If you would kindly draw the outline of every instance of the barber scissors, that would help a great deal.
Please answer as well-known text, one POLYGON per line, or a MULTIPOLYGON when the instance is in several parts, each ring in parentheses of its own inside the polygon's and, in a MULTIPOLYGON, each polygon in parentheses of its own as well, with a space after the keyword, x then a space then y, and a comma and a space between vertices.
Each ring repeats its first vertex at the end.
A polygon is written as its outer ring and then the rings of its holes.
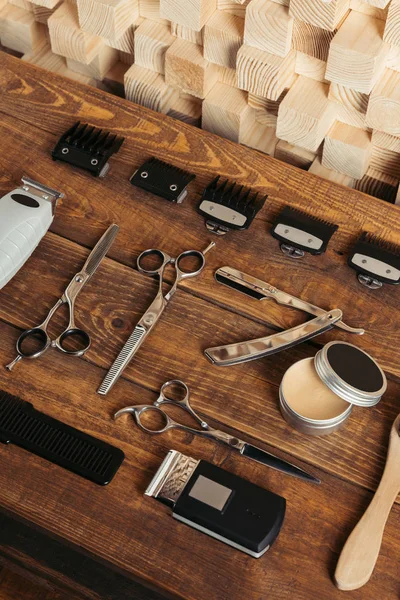
POLYGON ((274 455, 245 442, 223 431, 212 428, 192 409, 190 402, 190 394, 188 386, 180 380, 172 380, 163 384, 160 390, 160 394, 153 404, 129 406, 118 411, 114 416, 115 420, 125 414, 132 414, 138 426, 144 431, 151 434, 161 434, 172 429, 177 429, 224 443, 244 456, 281 472, 315 483, 321 483, 318 479, 292 464, 279 458, 274 455), (161 406, 167 404, 176 405, 188 413, 197 423, 201 429, 192 428, 176 421, 169 416, 161 406), (141 416, 150 411, 157 413, 162 420, 162 426, 149 427, 145 424, 141 416), (179 395, 180 399, 176 399, 179 395))
POLYGON ((119 225, 113 224, 107 230, 97 243, 89 255, 81 271, 74 276, 61 297, 50 310, 45 320, 39 325, 23 332, 16 342, 17 356, 6 368, 11 371, 18 362, 24 358, 31 359, 39 358, 51 347, 68 355, 81 356, 86 353, 91 344, 91 339, 87 332, 76 327, 74 315, 75 301, 80 292, 96 271, 112 244, 119 230, 119 225), (57 338, 52 340, 48 333, 48 327, 51 320, 60 307, 65 304, 69 306, 69 322, 66 328, 57 338), (29 341, 35 345, 35 350, 31 351, 27 348, 29 341), (74 350, 66 344, 72 341, 78 349, 74 350))
POLYGON ((158 276, 159 284, 157 295, 148 309, 139 321, 106 375, 98 390, 99 395, 106 395, 111 389, 157 323, 177 289, 179 283, 184 280, 198 276, 203 270, 205 266, 205 254, 214 247, 215 243, 211 242, 204 251, 189 250, 181 253, 176 259, 159 249, 148 249, 141 253, 136 261, 139 272, 152 276, 158 276), (163 282, 165 270, 168 265, 172 265, 175 270, 175 280, 169 291, 164 296, 163 289, 163 282), (190 257, 197 259, 198 265, 196 269, 185 268, 184 261, 190 257), (146 261, 150 256, 161 264, 158 268, 150 269, 146 267, 146 261))

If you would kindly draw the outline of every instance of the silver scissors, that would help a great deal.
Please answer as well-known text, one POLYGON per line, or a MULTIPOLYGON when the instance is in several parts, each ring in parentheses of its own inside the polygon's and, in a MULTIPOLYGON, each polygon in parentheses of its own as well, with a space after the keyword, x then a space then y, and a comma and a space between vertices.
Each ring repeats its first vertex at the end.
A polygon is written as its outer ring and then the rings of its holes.
POLYGON ((112 244, 119 230, 119 225, 112 224, 103 235, 92 250, 81 271, 74 276, 61 297, 50 310, 45 320, 39 325, 23 332, 16 342, 17 356, 6 368, 11 371, 18 362, 24 358, 31 359, 40 358, 51 346, 68 355, 81 356, 86 353, 91 344, 90 336, 83 330, 76 327, 74 315, 75 301, 80 292, 96 271, 112 244), (47 331, 49 323, 59 308, 66 303, 69 307, 69 322, 67 327, 56 339, 52 340, 47 331), (73 340, 78 349, 74 350, 65 345, 73 340), (35 345, 35 350, 28 350, 29 341, 35 345))
POLYGON ((159 276, 159 285, 157 295, 148 309, 139 321, 106 375, 98 390, 99 395, 106 395, 111 389, 150 333, 160 318, 169 302, 175 293, 180 282, 186 279, 198 276, 203 270, 205 266, 205 254, 214 247, 215 243, 211 242, 204 251, 189 250, 181 253, 176 259, 159 249, 148 249, 141 253, 137 260, 138 271, 151 276, 159 276), (171 264, 175 270, 175 280, 169 291, 164 296, 163 289, 163 283, 165 268, 171 264), (196 269, 185 269, 184 262, 189 256, 198 260, 198 265, 196 269), (152 269, 146 268, 144 260, 152 257, 160 263, 159 267, 152 269))
POLYGON ((132 414, 138 426, 144 431, 151 434, 161 434, 172 429, 177 429, 224 443, 244 456, 281 472, 315 483, 320 483, 320 480, 302 470, 298 467, 274 455, 245 442, 220 430, 212 428, 192 409, 190 402, 190 394, 188 386, 180 380, 172 380, 163 384, 160 390, 160 394, 153 404, 147 405, 128 406, 116 412, 114 416, 115 420, 125 414, 132 414), (174 420, 160 407, 165 404, 171 404, 179 407, 191 416, 202 429, 197 429, 187 426, 174 420), (151 411, 157 413, 162 420, 162 426, 149 427, 143 422, 142 417, 145 413, 151 411), (177 399, 178 395, 183 399, 177 399), (168 388, 171 394, 168 395, 168 388))

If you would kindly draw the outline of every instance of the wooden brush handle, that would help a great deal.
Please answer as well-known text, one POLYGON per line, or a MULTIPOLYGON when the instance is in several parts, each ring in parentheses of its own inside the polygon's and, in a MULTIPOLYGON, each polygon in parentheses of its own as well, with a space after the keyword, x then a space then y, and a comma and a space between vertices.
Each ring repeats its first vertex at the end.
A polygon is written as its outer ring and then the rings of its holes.
POLYGON ((353 590, 362 587, 370 578, 374 569, 379 553, 386 521, 400 488, 399 474, 400 458, 400 444, 398 430, 394 430, 400 419, 396 419, 395 424, 392 429, 389 450, 385 469, 379 486, 368 508, 348 539, 343 549, 338 562, 335 574, 335 581, 338 588, 342 590, 353 590))

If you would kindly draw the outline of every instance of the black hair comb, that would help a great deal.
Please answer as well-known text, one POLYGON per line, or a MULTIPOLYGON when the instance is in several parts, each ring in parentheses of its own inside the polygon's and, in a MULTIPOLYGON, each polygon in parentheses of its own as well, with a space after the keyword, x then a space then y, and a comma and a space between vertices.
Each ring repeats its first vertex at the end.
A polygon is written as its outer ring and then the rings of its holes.
POLYGON ((198 212, 206 218, 206 226, 208 230, 219 235, 224 235, 230 230, 246 230, 251 224, 256 215, 263 206, 268 196, 259 196, 258 192, 253 192, 250 188, 246 188, 242 185, 226 180, 220 183, 220 176, 217 176, 205 189, 203 193, 202 198, 197 208, 198 212))
POLYGON ((9 394, 4 391, 0 391, 0 443, 11 443, 100 485, 106 485, 112 480, 124 459, 124 454, 121 450, 36 410, 32 404, 9 394))
POLYGON ((281 242, 280 246, 283 253, 294 258, 301 258, 308 252, 314 255, 318 255, 324 253, 332 236, 338 228, 338 226, 307 214, 299 210, 286 206, 279 215, 271 231, 272 236, 281 242))
POLYGON ((171 202, 182 203, 187 194, 187 187, 190 182, 195 179, 195 175, 162 161, 152 157, 143 164, 132 176, 130 182, 134 185, 154 194, 162 197, 171 202))
POLYGON ((105 177, 109 169, 108 159, 119 150, 124 141, 124 138, 86 124, 82 124, 78 121, 61 136, 52 152, 52 156, 53 160, 60 160, 81 168, 86 169, 94 175, 100 177, 105 177))
POLYGON ((371 233, 363 232, 356 244, 352 249, 348 259, 348 263, 358 274, 358 280, 365 286, 371 289, 377 289, 382 287, 383 283, 394 284, 400 284, 400 247, 394 244, 388 242, 371 233))

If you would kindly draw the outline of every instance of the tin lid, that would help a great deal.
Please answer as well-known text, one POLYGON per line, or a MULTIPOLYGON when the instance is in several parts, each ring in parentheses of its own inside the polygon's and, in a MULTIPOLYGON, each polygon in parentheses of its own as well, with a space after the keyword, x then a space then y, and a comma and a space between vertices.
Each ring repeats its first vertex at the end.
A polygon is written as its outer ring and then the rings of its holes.
POLYGON ((370 355, 352 344, 339 341, 334 341, 325 345, 316 355, 314 361, 316 370, 321 380, 336 394, 348 402, 357 406, 368 407, 376 405, 380 400, 387 388, 387 381, 384 372, 370 355))

